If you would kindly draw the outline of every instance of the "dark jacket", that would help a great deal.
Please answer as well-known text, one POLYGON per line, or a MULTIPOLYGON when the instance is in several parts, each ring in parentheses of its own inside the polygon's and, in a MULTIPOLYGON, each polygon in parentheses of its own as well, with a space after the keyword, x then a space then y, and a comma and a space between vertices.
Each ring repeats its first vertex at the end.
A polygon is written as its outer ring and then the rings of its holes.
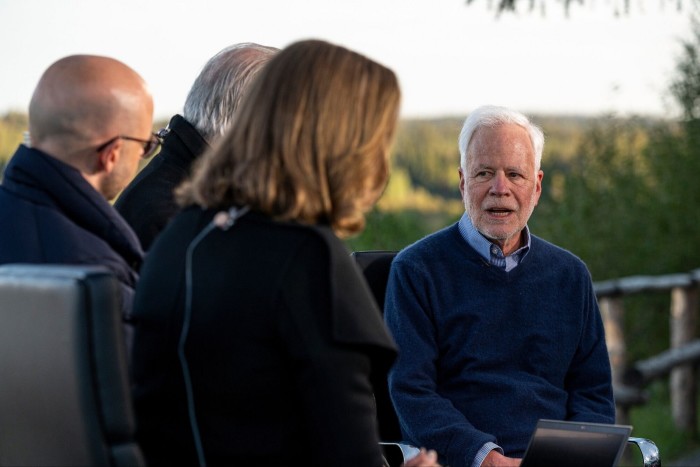
POLYGON ((38 150, 21 145, 8 164, 0 190, 0 263, 34 263, 93 264, 107 266, 116 276, 122 285, 125 293, 124 310, 128 313, 143 254, 136 235, 109 203, 84 178, 78 170, 38 150))
POLYGON ((161 151, 137 176, 125 189, 116 201, 114 206, 135 231, 144 250, 149 250, 155 237, 161 232, 168 222, 180 210, 174 200, 173 190, 188 176, 192 163, 210 146, 192 125, 179 115, 174 115, 168 126, 169 131, 165 137, 161 151))
POLYGON ((381 453, 370 376, 372 371, 385 375, 397 351, 383 324, 379 310, 348 251, 327 227, 309 227, 273 221, 258 213, 248 213, 226 232, 215 228, 198 242, 197 237, 211 220, 214 212, 191 208, 179 213, 156 241, 146 259, 134 303, 136 330, 133 358, 138 437, 149 465, 196 464, 193 437, 186 402, 182 363, 178 358, 178 344, 183 331, 183 311, 187 302, 186 252, 192 244, 191 282, 192 304, 185 356, 191 379, 195 416, 208 464, 267 466, 381 466, 381 453))

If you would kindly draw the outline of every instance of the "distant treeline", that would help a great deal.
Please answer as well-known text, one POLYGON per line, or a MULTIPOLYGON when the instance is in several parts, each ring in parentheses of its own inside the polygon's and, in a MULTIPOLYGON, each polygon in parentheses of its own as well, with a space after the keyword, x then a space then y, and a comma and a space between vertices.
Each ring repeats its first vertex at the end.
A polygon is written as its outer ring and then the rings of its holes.
POLYGON ((0 167, 3 167, 9 158, 14 152, 23 139, 23 134, 28 128, 28 119, 26 114, 17 112, 8 112, 0 117, 0 167))
MULTIPOLYGON (((661 274, 692 269, 700 265, 700 250, 687 247, 700 238, 700 186, 693 177, 700 170, 700 144, 691 142, 699 137, 692 131, 695 120, 680 122, 636 118, 537 116, 532 119, 544 129, 546 140, 542 164, 545 173, 542 198, 530 222, 533 232, 571 250, 587 262, 596 281, 632 274, 661 274)), ((459 154, 457 140, 463 119, 458 118, 404 120, 400 122, 393 150, 390 182, 375 211, 369 214, 365 233, 346 242, 352 249, 398 249, 459 218, 463 210, 458 187, 459 154)), ((21 141, 27 126, 26 114, 9 113, 0 117, 0 164, 8 159, 21 141)))
MULTIPOLYGON (((700 267, 700 249, 696 247, 700 232, 700 186, 695 177, 700 171, 700 120, 692 119, 675 122, 659 120, 608 117, 588 118, 532 116, 545 130, 546 140, 542 166, 545 173, 542 196, 529 224, 533 233, 573 252, 586 262, 595 281, 631 275, 684 272, 700 267)), ((459 153, 456 143, 463 119, 406 120, 401 122, 393 150, 392 173, 388 186, 378 205, 367 217, 367 225, 362 235, 345 240, 350 250, 387 249, 397 250, 436 230, 455 222, 464 211, 458 188, 459 153)), ((14 113, 0 117, 1 152, 0 163, 12 154, 26 129, 26 116, 14 113)), ((667 324, 654 322, 654 316, 647 315, 633 324, 659 333, 658 345, 665 345, 667 324)), ((660 310, 668 305, 659 303, 660 310)))
MULTIPOLYGON (((381 205, 386 209, 401 209, 407 206, 414 207, 422 211, 429 211, 444 207, 436 205, 435 196, 444 200, 453 200, 458 192, 458 178, 459 154, 456 141, 464 118, 445 118, 441 119, 405 119, 400 122, 394 147, 392 161, 393 167, 392 186, 389 192, 394 192, 397 196, 387 196, 381 205)), ((573 156, 578 140, 586 129, 591 127, 597 119, 589 117, 533 116, 534 120, 545 129, 547 140, 544 159, 568 160, 573 156)), ((10 112, 0 116, 0 166, 9 159, 23 139, 23 134, 28 128, 27 114, 18 112, 10 112)), ((167 125, 168 119, 159 119, 154 124, 154 130, 167 125)))

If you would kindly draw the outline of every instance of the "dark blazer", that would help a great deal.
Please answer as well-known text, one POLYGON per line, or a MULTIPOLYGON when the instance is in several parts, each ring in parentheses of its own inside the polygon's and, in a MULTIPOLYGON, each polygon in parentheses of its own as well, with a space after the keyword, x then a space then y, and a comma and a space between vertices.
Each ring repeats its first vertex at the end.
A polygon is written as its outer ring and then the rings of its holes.
POLYGON ((327 227, 310 227, 273 221, 258 213, 248 213, 227 231, 216 228, 197 240, 215 213, 191 207, 177 215, 154 244, 144 264, 135 299, 136 336, 132 364, 134 369, 138 438, 150 465, 193 464, 196 460, 178 345, 181 335, 188 287, 192 293, 191 316, 184 355, 191 377, 195 415, 208 464, 267 466, 380 466, 382 462, 370 376, 371 371, 386 375, 397 351, 368 288, 346 248, 327 227), (186 255, 192 246, 191 283, 186 285, 186 255))
POLYGON ((114 206, 135 231, 144 250, 150 249, 153 241, 169 221, 179 210, 179 206, 175 203, 173 191, 189 174, 192 163, 209 147, 206 141, 192 125, 180 115, 175 115, 171 120, 160 151, 139 173, 116 200, 114 206))
POLYGON ((21 145, 13 156, 5 171, 0 191, 0 264, 13 263, 97 264, 107 266, 116 276, 122 285, 124 296, 123 311, 128 314, 143 255, 139 242, 133 231, 102 195, 95 190, 76 169, 38 150, 21 145))

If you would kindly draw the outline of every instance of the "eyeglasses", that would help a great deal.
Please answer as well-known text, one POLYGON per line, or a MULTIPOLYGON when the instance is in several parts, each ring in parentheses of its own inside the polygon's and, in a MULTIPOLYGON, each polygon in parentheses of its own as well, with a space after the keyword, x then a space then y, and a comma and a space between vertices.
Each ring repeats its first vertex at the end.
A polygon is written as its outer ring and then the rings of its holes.
POLYGON ((120 139, 137 142, 141 144, 143 149, 142 158, 146 159, 153 155, 157 149, 162 143, 162 141, 156 133, 152 133, 151 139, 147 140, 122 135, 116 136, 98 147, 96 152, 101 152, 111 144, 120 139))

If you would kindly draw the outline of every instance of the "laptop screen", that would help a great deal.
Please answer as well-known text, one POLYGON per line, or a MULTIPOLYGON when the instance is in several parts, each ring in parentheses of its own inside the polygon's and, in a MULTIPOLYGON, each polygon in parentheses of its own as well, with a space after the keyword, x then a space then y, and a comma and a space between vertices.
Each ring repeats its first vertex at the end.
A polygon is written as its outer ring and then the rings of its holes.
POLYGON ((578 467, 588 467, 592 466, 607 467, 613 467, 617 465, 624 449, 632 429, 631 426, 547 420, 539 420, 522 461, 521 467, 553 467, 557 466, 578 467))

